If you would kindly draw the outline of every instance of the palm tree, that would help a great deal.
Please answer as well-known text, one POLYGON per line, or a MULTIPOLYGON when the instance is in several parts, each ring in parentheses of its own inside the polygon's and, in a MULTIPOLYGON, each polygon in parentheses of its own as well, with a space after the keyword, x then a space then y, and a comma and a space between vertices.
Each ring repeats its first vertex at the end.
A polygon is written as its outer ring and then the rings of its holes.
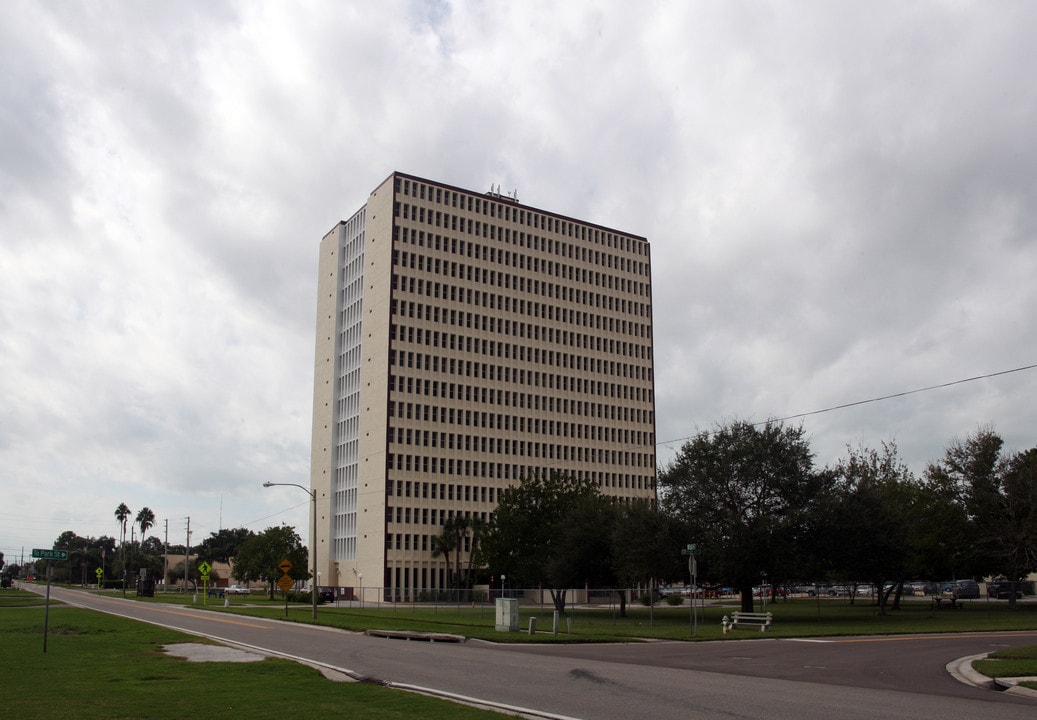
POLYGON ((146 532, 150 527, 154 526, 155 518, 154 512, 149 508, 145 506, 138 513, 136 517, 136 524, 141 528, 141 544, 143 547, 146 532))
POLYGON ((447 579, 448 585, 453 575, 451 563, 451 553, 456 549, 457 538, 453 531, 451 526, 445 524, 440 534, 431 538, 432 543, 431 548, 432 557, 435 558, 442 555, 446 561, 447 579))
POLYGON ((132 513, 131 511, 125 503, 120 503, 116 509, 114 514, 119 522, 121 531, 120 540, 120 545, 123 549, 123 558, 125 558, 125 551, 124 546, 125 542, 126 524, 132 513))
POLYGON ((479 518, 473 516, 470 522, 471 538, 471 544, 468 561, 468 578, 467 583, 470 588, 474 585, 474 563, 478 555, 479 542, 481 535, 486 530, 486 523, 479 518))
POLYGON ((463 570, 461 556, 464 546, 465 539, 468 534, 469 522, 462 514, 456 514, 443 522, 440 534, 432 537, 432 557, 442 555, 446 561, 448 582, 452 581, 455 589, 460 590, 463 578, 463 570), (450 553, 454 553, 453 565, 451 561, 450 553))

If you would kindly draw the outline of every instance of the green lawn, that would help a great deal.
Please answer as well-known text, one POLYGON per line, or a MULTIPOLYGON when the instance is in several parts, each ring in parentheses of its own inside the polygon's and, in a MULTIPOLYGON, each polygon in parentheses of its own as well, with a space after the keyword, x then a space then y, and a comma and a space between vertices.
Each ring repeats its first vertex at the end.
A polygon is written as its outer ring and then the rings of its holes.
MULTIPOLYGON (((983 674, 993 678, 1037 677, 1037 646, 1017 648, 1006 648, 990 654, 986 660, 973 661, 973 668, 983 674)), ((1025 687, 1037 690, 1037 682, 1027 682, 1021 684, 1025 687)))
MULTIPOLYGON (((617 607, 572 607, 559 621, 559 633, 553 634, 553 609, 549 606, 522 607, 518 633, 496 632, 494 606, 401 604, 360 609, 323 604, 318 608, 319 623, 359 631, 371 628, 444 632, 502 642, 608 642, 647 639, 692 640, 742 639, 763 635, 758 629, 742 629, 723 635, 721 619, 738 608, 733 604, 698 609, 697 622, 693 622, 690 607, 657 606, 651 609, 640 605, 627 606, 627 618, 620 617, 617 607), (529 618, 536 618, 537 635, 528 635, 529 618), (572 633, 568 632, 568 620, 572 620, 572 633)), ((766 606, 775 618, 767 637, 818 637, 822 636, 1016 630, 1037 629, 1037 605, 1022 605, 1010 611, 1006 604, 974 601, 959 610, 932 610, 928 602, 911 601, 881 617, 873 603, 859 600, 852 606, 846 599, 824 600, 793 599, 766 606)), ((262 602, 254 598, 248 601, 231 600, 231 608, 213 607, 218 610, 274 618, 286 618, 283 604, 262 602)), ((289 608, 288 620, 311 623, 310 606, 294 605, 289 608)))
MULTIPOLYGON (((163 719, 199 715, 240 713, 254 720, 292 716, 343 716, 382 719, 422 717, 464 720, 500 715, 372 685, 331 682, 312 669, 287 660, 268 659, 260 663, 191 663, 162 654, 161 645, 178 642, 200 642, 198 638, 107 615, 51 604, 47 654, 42 653, 43 599, 29 592, 0 590, 0 667, 14 683, 12 697, 32 699, 17 702, 17 716, 29 719, 163 719)), ((356 631, 370 629, 434 631, 507 642, 607 642, 652 639, 703 640, 840 635, 1029 630, 1037 627, 1037 606, 1028 603, 1009 611, 1007 604, 973 600, 960 610, 932 610, 927 602, 912 601, 882 617, 869 601, 795 599, 767 605, 774 616, 773 631, 741 630, 723 635, 720 618, 738 608, 735 604, 699 609, 695 636, 689 607, 631 605, 624 619, 615 607, 572 607, 560 621, 558 634, 552 633, 552 607, 522 607, 519 633, 496 632, 494 606, 402 604, 373 607, 319 606, 319 623, 356 631), (537 619, 537 635, 527 633, 530 617, 537 619)), ((975 666, 992 676, 1037 675, 1037 648, 1004 650, 975 666)), ((255 595, 232 598, 225 608, 222 600, 211 598, 208 607, 216 611, 285 619, 284 600, 255 595)), ((194 595, 162 594, 140 601, 193 605, 194 595)), ((289 621, 311 623, 311 606, 294 604, 288 608, 289 621)))
POLYGON ((246 717, 250 720, 282 720, 286 717, 360 717, 376 720, 408 720, 416 717, 448 720, 484 720, 501 717, 497 714, 371 684, 332 682, 313 669, 288 660, 270 658, 256 663, 194 663, 167 655, 161 649, 166 643, 203 642, 195 637, 126 619, 51 603, 46 654, 43 650, 44 609, 20 606, 31 594, 5 590, 0 591, 0 671, 5 679, 6 714, 25 720, 178 720, 189 717, 246 717))
MULTIPOLYGON (((699 608, 694 623, 689 604, 674 607, 663 603, 649 608, 638 603, 627 605, 627 617, 620 617, 618 606, 568 606, 565 616, 559 618, 559 633, 553 634, 553 607, 522 605, 518 632, 510 633, 495 631, 495 610, 492 604, 407 603, 357 606, 326 604, 318 605, 318 623, 355 631, 373 629, 442 632, 502 642, 608 642, 647 639, 693 640, 745 639, 764 635, 757 629, 742 629, 723 635, 721 619, 739 608, 733 598, 718 606, 699 608), (528 635, 529 618, 536 618, 537 635, 528 635)), ((888 609, 883 616, 870 598, 857 598, 852 605, 847 598, 795 598, 767 604, 766 609, 775 616, 767 637, 818 637, 822 636, 1028 630, 1037 628, 1037 603, 1024 603, 1011 610, 1007 603, 978 600, 966 601, 963 608, 933 610, 927 598, 906 599, 899 610, 888 609)), ((310 604, 290 604, 286 613, 283 597, 269 600, 263 593, 231 597, 224 608, 224 599, 204 598, 207 609, 307 623, 312 622, 310 604)), ((136 598, 130 592, 126 596, 143 602, 203 605, 203 595, 175 593, 159 593, 153 598, 136 598)))

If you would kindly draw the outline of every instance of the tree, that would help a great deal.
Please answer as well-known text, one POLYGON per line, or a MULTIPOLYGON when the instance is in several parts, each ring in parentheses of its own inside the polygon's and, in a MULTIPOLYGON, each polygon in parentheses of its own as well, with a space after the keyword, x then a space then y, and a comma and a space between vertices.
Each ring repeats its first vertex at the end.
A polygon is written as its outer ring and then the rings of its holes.
MULTIPOLYGON (((545 573, 551 584, 560 588, 573 587, 613 587, 616 583, 613 562, 611 541, 619 514, 614 500, 596 491, 592 493, 578 493, 574 495, 557 531, 557 551, 545 558, 545 573)), ((564 609, 564 603, 559 609, 564 609)))
MULTIPOLYGON (((1037 568, 1037 519, 1034 508, 1037 497, 1037 448, 1006 457, 1002 457, 1003 441, 991 428, 982 428, 962 441, 955 441, 948 449, 942 462, 928 466, 927 474, 934 483, 941 483, 955 490, 965 518, 969 573, 974 575, 1002 576, 1015 583, 1037 568)), ((1010 606, 1015 607, 1014 592, 1010 597, 1010 606)))
POLYGON ((787 427, 774 421, 758 426, 741 420, 711 432, 702 431, 685 444, 673 462, 659 473, 663 509, 683 521, 703 548, 703 560, 709 564, 712 576, 732 583, 740 591, 742 611, 753 611, 752 587, 766 575, 775 582, 792 568, 814 500, 820 494, 827 476, 813 471, 813 457, 801 427, 787 427))
POLYGON ((269 597, 273 600, 275 583, 282 573, 278 566, 286 558, 292 565, 289 575, 296 581, 309 579, 312 575, 307 566, 308 552, 293 526, 282 525, 268 528, 261 533, 251 536, 240 544, 231 575, 235 580, 246 583, 254 581, 260 581, 269 583, 269 597))
POLYGON ((437 557, 442 555, 446 562, 448 580, 458 591, 463 587, 470 587, 472 582, 472 557, 478 545, 476 538, 476 527, 481 529, 482 524, 466 517, 459 513, 450 517, 442 524, 440 534, 432 537, 432 556, 437 557), (470 541, 469 550, 469 566, 467 572, 463 572, 461 554, 465 549, 465 539, 470 541), (450 558, 453 553, 453 562, 450 558))
POLYGON ((954 576, 975 576, 989 571, 994 561, 993 548, 988 538, 982 537, 992 523, 998 501, 998 468, 1003 441, 992 428, 982 428, 963 441, 955 440, 946 451, 942 461, 927 466, 926 474, 932 483, 944 485, 955 493, 955 499, 964 511, 966 536, 958 568, 954 568, 954 576))
POLYGON ((235 528, 233 529, 222 529, 215 533, 210 533, 209 537, 203 540, 195 550, 200 558, 212 562, 230 563, 232 559, 237 556, 239 546, 250 537, 254 536, 254 532, 246 528, 235 528))
MULTIPOLYGON (((119 522, 120 528, 120 547, 124 546, 125 542, 126 526, 128 520, 132 513, 128 506, 124 503, 120 503, 116 509, 114 514, 119 522)), ((123 559, 125 559, 125 553, 123 550, 123 559)))
POLYGON ((114 556, 115 540, 104 535, 98 539, 80 536, 73 531, 69 530, 60 534, 53 544, 54 548, 67 550, 69 555, 67 563, 59 563, 55 568, 55 575, 63 581, 72 582, 78 582, 85 585, 92 584, 96 581, 96 570, 103 565, 103 559, 106 551, 111 551, 114 556))
POLYGON ((149 508, 145 506, 138 513, 136 517, 136 524, 140 527, 141 533, 141 543, 143 544, 147 530, 154 526, 155 518, 154 512, 149 508))
POLYGON ((474 585, 475 581, 476 568, 475 561, 479 554, 479 545, 486 528, 486 522, 480 518, 473 516, 468 523, 471 536, 471 542, 468 559, 468 565, 466 582, 466 586, 470 588, 474 585))
POLYGON ((877 587, 879 614, 884 616, 889 593, 885 591, 888 580, 895 581, 894 587, 903 583, 911 562, 910 527, 913 521, 916 481, 907 467, 898 459, 896 444, 884 442, 882 453, 872 449, 848 449, 848 459, 839 462, 836 470, 838 485, 835 491, 837 501, 833 512, 828 519, 830 534, 825 545, 835 557, 838 568, 848 577, 867 580, 877 587))
MULTIPOLYGON (((583 566, 577 557, 584 549, 573 545, 576 529, 567 527, 570 522, 584 523, 595 507, 587 498, 598 494, 597 488, 588 480, 579 480, 555 473, 527 478, 502 492, 497 508, 484 533, 479 548, 480 563, 489 568, 493 574, 505 574, 514 586, 548 587, 555 607, 559 612, 565 612, 566 588, 583 582, 583 578, 593 574, 593 569, 583 566)), ((600 531, 607 534, 607 528, 601 527, 600 531)))
MULTIPOLYGON (((692 538, 689 532, 677 518, 652 507, 647 501, 639 501, 619 506, 610 539, 610 551, 612 559, 612 569, 618 585, 625 587, 638 585, 649 587, 662 580, 670 582, 685 579, 687 566, 681 551, 692 538)), ((626 593, 620 593, 620 616, 626 617, 626 593)))
MULTIPOLYGON (((1034 528, 1034 501, 1037 496, 1035 469, 1037 448, 1006 457, 1002 457, 1003 441, 991 428, 982 428, 962 441, 955 441, 948 449, 943 460, 927 467, 928 481, 954 493, 964 525, 967 572, 972 575, 998 575, 1015 582, 1037 568, 1037 532, 1034 528)), ((1014 607, 1014 593, 1009 602, 1014 607)))
POLYGON ((930 467, 919 481, 914 504, 914 517, 909 527, 912 554, 911 565, 914 576, 933 579, 952 578, 961 575, 970 564, 972 542, 968 516, 958 488, 945 473, 932 473, 930 467))
MULTIPOLYGON (((991 528, 992 534, 999 539, 996 543, 997 551, 995 567, 1007 578, 1014 583, 1024 578, 1028 573, 1037 571, 1037 447, 1017 454, 1006 461, 1001 470, 1001 500, 995 526, 991 528)), ((1014 607, 1016 599, 1014 591, 1009 597, 1010 605, 1014 607)))

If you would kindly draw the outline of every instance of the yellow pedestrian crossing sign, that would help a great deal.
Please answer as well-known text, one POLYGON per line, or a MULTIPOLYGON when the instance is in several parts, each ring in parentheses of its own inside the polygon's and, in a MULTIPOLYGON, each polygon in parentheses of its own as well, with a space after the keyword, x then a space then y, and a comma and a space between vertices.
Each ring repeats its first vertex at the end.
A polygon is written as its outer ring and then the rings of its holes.
POLYGON ((201 575, 208 575, 211 570, 211 566, 208 562, 202 561, 197 567, 201 575))

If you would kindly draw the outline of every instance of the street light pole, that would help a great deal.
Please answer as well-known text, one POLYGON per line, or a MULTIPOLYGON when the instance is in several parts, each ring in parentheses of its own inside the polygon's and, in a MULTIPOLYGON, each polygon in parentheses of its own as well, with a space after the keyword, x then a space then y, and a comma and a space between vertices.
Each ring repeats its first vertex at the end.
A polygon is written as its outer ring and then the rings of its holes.
POLYGON ((312 565, 312 581, 313 585, 311 589, 312 615, 313 620, 317 621, 317 584, 318 580, 316 547, 317 543, 317 494, 316 489, 311 489, 295 483, 276 483, 267 481, 263 483, 263 487, 284 486, 293 486, 302 489, 310 495, 312 504, 312 524, 313 540, 311 549, 312 565))

